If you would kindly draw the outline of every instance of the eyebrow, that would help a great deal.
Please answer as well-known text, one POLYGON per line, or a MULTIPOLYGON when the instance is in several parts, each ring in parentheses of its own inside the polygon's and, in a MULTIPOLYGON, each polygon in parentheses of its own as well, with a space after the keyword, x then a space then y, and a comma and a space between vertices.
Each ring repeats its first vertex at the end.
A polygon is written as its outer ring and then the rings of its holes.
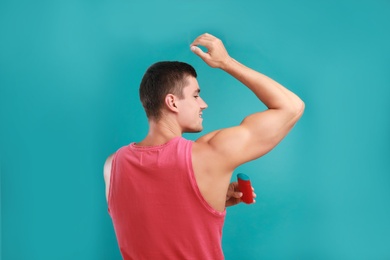
POLYGON ((199 88, 195 90, 194 93, 198 93, 199 94, 201 90, 199 88))

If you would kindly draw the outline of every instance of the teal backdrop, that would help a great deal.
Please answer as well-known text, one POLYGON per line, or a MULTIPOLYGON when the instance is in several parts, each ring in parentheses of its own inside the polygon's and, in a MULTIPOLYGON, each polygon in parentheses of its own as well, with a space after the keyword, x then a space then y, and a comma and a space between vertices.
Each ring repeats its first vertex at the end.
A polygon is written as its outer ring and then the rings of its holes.
MULTIPOLYGON (((178 60, 190 63, 197 69, 203 97, 210 107, 204 112, 204 133, 238 124, 246 115, 266 108, 246 88, 222 71, 210 68, 189 50, 190 43, 201 33, 208 32, 221 38, 232 57, 280 82, 300 96, 306 103, 305 113, 294 129, 277 147, 264 157, 241 166, 235 173, 243 172, 250 176, 258 194, 255 205, 239 205, 228 209, 223 235, 223 248, 227 259, 390 259, 390 33, 390 4, 389 0, 359 1, 346 0, 316 1, 303 0, 293 1, 158 1, 104 0, 22 1, 1 0, 0 5, 0 54, 1 162, 1 260, 121 259, 105 200, 102 167, 106 157, 120 147, 143 138, 147 130, 147 121, 138 97, 138 85, 148 65, 161 60, 178 60)), ((185 135, 194 141, 199 134, 185 135)))

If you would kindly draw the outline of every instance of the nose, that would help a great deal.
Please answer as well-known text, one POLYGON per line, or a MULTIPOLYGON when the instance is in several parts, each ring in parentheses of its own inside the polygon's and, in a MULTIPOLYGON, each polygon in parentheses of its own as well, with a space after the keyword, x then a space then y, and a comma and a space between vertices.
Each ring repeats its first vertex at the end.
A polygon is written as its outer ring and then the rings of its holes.
POLYGON ((206 109, 208 106, 206 102, 201 98, 199 99, 200 103, 200 106, 202 110, 206 109))

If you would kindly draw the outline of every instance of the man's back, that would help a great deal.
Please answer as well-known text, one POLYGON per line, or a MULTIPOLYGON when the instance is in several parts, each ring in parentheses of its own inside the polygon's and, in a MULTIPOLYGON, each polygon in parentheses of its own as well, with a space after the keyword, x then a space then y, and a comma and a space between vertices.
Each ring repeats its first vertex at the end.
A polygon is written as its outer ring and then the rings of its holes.
POLYGON ((175 137, 165 144, 157 146, 137 146, 133 143, 118 150, 114 156, 112 162, 110 191, 108 199, 109 211, 112 218, 120 249, 124 259, 223 259, 221 244, 222 228, 226 211, 220 212, 215 210, 205 201, 198 188, 192 166, 192 142, 180 137, 175 137))

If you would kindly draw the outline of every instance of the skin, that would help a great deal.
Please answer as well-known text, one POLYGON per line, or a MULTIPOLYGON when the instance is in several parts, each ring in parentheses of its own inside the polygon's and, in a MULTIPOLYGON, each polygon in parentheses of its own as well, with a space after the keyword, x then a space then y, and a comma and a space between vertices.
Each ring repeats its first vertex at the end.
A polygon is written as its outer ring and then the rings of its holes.
MULTIPOLYGON (((255 94, 259 100, 267 106, 267 110, 248 115, 238 126, 214 131, 203 136, 194 142, 192 154, 193 167, 198 186, 205 200, 216 210, 222 212, 226 207, 240 203, 242 194, 237 189, 237 182, 230 183, 233 171, 239 166, 249 161, 259 158, 270 151, 284 138, 301 116, 304 110, 304 103, 299 97, 275 81, 264 75, 247 67, 230 57, 221 40, 207 33, 195 39, 191 46, 192 51, 211 67, 223 70, 241 82, 255 94), (203 52, 198 46, 203 46, 209 51, 203 52)), ((166 96, 161 119, 157 121, 149 117, 149 131, 145 139, 138 143, 139 146, 152 146, 164 144, 175 137, 180 136, 185 132, 198 132, 202 130, 202 111, 208 107, 199 94, 200 89, 197 80, 192 77, 188 77, 189 84, 183 89, 184 98, 180 99, 171 93, 166 96)), ((106 161, 104 168, 104 174, 106 185, 106 196, 108 195, 112 155, 106 161)))

